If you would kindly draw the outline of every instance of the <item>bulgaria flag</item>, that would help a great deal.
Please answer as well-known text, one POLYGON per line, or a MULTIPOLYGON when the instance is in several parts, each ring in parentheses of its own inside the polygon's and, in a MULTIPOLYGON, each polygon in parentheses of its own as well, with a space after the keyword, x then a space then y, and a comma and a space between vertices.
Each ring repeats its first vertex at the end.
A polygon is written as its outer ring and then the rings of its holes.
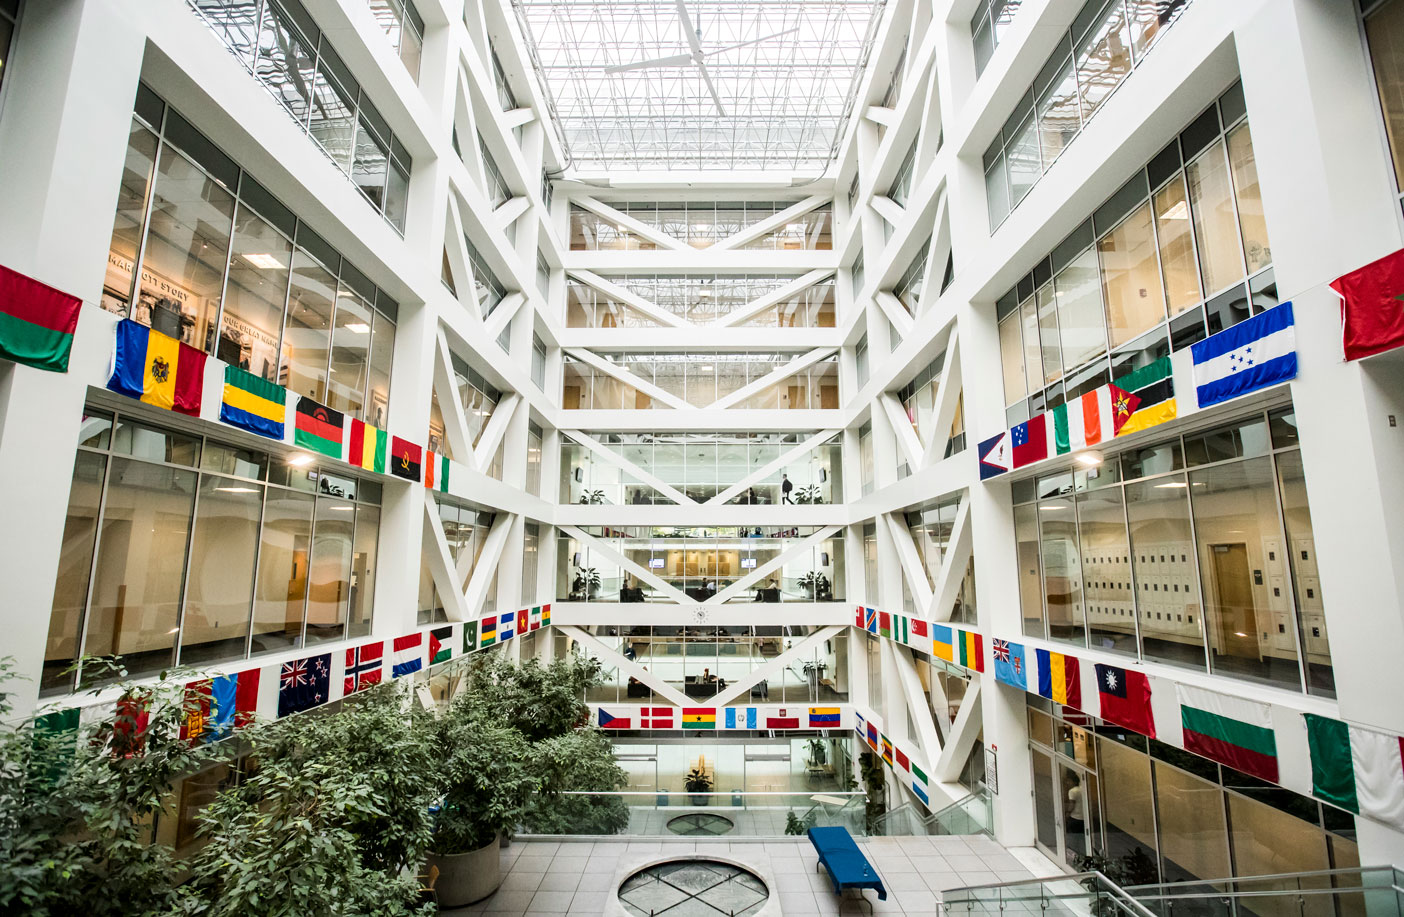
POLYGON ((1139 398, 1114 385, 1107 384, 1058 407, 1051 412, 1056 454, 1063 455, 1111 440, 1135 412, 1139 404, 1139 398))
POLYGON ((1278 764, 1275 737, 1268 705, 1183 684, 1176 684, 1180 704, 1185 749, 1273 783, 1278 782, 1278 764))
POLYGON ((1404 739, 1315 714, 1302 714, 1306 718, 1312 773, 1313 795, 1324 801, 1404 831, 1404 739))
POLYGON ((79 299, 0 265, 0 357, 46 371, 66 372, 81 305, 79 299))

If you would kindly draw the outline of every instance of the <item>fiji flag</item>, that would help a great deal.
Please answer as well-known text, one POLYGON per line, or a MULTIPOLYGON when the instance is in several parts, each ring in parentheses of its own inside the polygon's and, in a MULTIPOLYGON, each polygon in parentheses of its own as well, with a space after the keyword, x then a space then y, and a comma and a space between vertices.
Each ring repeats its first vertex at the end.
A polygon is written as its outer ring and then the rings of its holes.
POLYGON ((1205 408, 1293 378, 1297 373, 1293 309, 1291 302, 1286 302, 1192 345, 1193 369, 1199 408, 1205 408))
POLYGON ((158 407, 198 417, 201 409, 203 381, 206 356, 204 352, 129 319, 124 319, 117 324, 113 372, 106 386, 111 390, 158 407))
POLYGON ((279 691, 278 714, 279 718, 313 708, 327 702, 329 695, 331 660, 330 653, 288 662, 281 666, 279 691))
POLYGON ((1027 690, 1027 666, 1024 646, 1007 640, 994 639, 991 644, 995 662, 994 670, 997 680, 1022 690, 1027 690))

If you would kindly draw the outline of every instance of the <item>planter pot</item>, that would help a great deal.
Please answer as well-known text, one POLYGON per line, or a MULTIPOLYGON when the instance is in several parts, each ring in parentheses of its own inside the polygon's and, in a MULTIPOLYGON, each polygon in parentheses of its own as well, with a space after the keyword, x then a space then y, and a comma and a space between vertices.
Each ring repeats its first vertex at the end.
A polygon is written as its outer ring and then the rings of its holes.
POLYGON ((702 807, 708 805, 709 797, 707 794, 695 794, 690 797, 691 805, 698 807, 702 807))
POLYGON ((427 858, 427 864, 438 867, 439 873, 435 887, 438 904, 443 908, 460 907, 482 900, 495 892, 501 883, 499 839, 495 837, 489 844, 475 850, 459 854, 440 855, 431 853, 427 858))

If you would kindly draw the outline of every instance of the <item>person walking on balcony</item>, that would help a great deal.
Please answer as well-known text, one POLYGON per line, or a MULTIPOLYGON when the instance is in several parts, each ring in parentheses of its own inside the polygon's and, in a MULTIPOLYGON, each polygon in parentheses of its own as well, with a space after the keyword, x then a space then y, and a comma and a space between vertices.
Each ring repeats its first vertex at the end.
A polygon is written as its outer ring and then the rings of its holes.
POLYGON ((794 502, 791 497, 791 493, 793 490, 793 484, 788 478, 787 474, 782 474, 782 482, 781 486, 783 503, 793 504, 794 502))

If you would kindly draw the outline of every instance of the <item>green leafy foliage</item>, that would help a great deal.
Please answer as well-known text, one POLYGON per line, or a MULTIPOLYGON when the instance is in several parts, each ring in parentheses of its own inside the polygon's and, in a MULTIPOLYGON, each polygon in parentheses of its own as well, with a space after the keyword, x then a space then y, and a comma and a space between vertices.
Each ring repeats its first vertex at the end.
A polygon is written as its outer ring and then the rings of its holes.
POLYGON ((611 741, 596 728, 585 728, 543 740, 537 746, 537 764, 541 780, 537 793, 531 799, 521 820, 527 831, 539 834, 616 834, 626 829, 629 821, 629 810, 623 799, 614 795, 565 795, 568 791, 601 793, 620 790, 627 785, 627 774, 615 761, 611 741))
POLYGON ((865 818, 867 832, 871 835, 876 833, 878 820, 886 813, 885 790, 885 771, 882 759, 869 750, 860 754, 860 771, 866 795, 865 818))

